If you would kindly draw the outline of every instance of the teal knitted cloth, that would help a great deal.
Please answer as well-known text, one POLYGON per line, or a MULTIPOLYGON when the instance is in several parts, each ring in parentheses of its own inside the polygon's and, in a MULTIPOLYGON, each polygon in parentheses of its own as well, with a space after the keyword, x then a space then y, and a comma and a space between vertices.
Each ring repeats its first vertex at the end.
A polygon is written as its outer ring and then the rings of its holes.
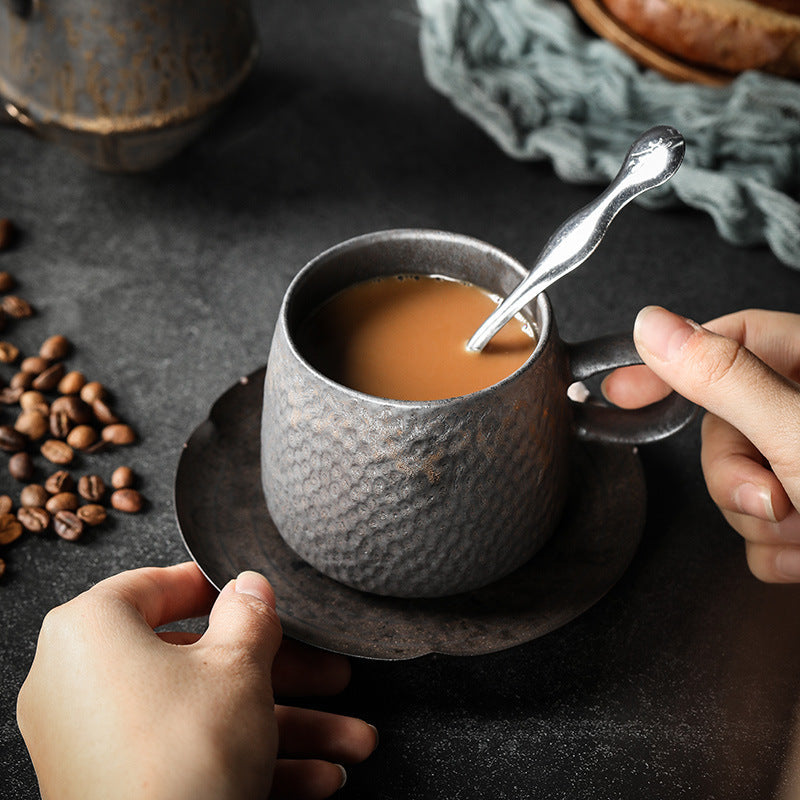
POLYGON ((732 244, 749 245, 766 242, 780 261, 800 269, 800 84, 755 72, 743 73, 723 89, 675 82, 640 67, 612 44, 585 33, 570 6, 557 0, 417 0, 422 17, 420 43, 425 74, 430 83, 477 123, 511 156, 523 160, 550 160, 558 176, 573 183, 606 183, 614 176, 630 143, 640 132, 656 124, 671 124, 683 133, 688 143, 684 163, 672 181, 640 197, 640 203, 655 209, 683 203, 711 214, 719 234, 732 244))

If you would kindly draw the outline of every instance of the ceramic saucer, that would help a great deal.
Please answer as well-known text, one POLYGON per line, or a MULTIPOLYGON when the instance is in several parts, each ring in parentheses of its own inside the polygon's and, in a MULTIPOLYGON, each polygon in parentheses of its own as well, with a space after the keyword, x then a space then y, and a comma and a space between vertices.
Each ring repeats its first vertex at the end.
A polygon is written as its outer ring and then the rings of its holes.
POLYGON ((645 520, 645 482, 639 458, 631 447, 576 443, 570 495, 558 530, 540 553, 511 575, 485 588, 441 599, 400 599, 383 597, 354 590, 322 575, 298 557, 283 541, 268 514, 260 483, 260 421, 265 367, 230 387, 213 405, 209 417, 193 432, 180 457, 175 482, 175 506, 180 531, 188 551, 217 589, 244 569, 258 570, 271 581, 278 599, 278 609, 286 635, 318 647, 355 656, 380 659, 407 659, 427 654, 476 655, 498 651, 533 639, 568 623, 599 600, 625 572, 639 543, 645 520))

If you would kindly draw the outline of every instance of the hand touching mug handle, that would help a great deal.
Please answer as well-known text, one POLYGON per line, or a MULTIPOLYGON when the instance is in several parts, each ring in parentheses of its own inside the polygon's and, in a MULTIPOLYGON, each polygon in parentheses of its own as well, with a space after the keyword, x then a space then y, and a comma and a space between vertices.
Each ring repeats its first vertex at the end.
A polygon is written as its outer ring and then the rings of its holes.
POLYGON ((628 409, 660 398, 670 387, 708 410, 703 422, 701 463, 709 492, 728 522, 745 538, 749 566, 756 576, 768 582, 800 582, 800 388, 796 382, 800 374, 800 315, 751 309, 719 318, 701 326, 658 307, 647 307, 637 317, 633 338, 647 367, 621 370, 607 377, 602 390, 610 401, 628 409))

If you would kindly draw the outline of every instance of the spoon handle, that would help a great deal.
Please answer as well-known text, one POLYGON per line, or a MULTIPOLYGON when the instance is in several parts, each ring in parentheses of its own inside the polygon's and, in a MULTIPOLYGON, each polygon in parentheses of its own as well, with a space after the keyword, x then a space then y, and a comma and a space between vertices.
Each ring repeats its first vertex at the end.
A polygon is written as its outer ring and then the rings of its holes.
POLYGON ((601 195, 567 219, 551 236, 530 272, 481 325, 468 342, 467 349, 471 351, 481 351, 492 337, 524 306, 549 286, 584 262, 599 245, 612 221, 621 209, 638 195, 667 181, 680 166, 685 150, 684 137, 670 126, 655 126, 638 137, 629 150, 616 177, 601 195))

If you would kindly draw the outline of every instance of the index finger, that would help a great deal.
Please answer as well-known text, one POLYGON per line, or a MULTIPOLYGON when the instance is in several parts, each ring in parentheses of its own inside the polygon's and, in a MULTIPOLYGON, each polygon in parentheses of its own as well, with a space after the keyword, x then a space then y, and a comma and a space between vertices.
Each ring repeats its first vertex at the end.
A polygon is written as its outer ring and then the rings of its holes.
POLYGON ((89 591, 93 593, 104 593, 119 600, 126 606, 133 610, 152 628, 180 620, 203 616, 209 613, 218 593, 193 561, 166 567, 148 567, 136 569, 117 574, 98 583, 89 591))
POLYGON ((638 314, 634 330, 634 340, 643 359, 654 372, 681 394, 727 421, 749 439, 768 460, 777 474, 792 481, 795 492, 800 490, 797 455, 800 450, 800 391, 796 385, 774 370, 737 340, 716 333, 658 307, 647 307, 638 314))
POLYGON ((717 318, 704 324, 705 328, 720 335, 728 337, 737 341, 782 375, 796 383, 800 381, 800 314, 772 311, 760 309, 747 309, 717 318))

